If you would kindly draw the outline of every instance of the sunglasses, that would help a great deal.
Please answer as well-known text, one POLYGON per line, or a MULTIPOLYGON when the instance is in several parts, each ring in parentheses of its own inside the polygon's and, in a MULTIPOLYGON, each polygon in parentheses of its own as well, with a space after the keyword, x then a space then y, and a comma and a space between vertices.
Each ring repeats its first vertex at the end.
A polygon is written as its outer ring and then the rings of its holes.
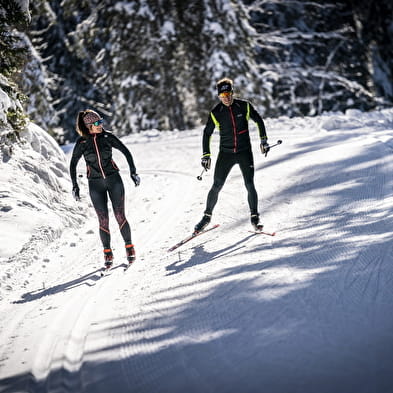
POLYGON ((232 92, 223 92, 218 95, 218 96, 222 98, 225 97, 230 97, 232 94, 232 92))
POLYGON ((103 119, 101 119, 92 123, 90 123, 91 125, 98 126, 102 124, 103 123, 103 119))

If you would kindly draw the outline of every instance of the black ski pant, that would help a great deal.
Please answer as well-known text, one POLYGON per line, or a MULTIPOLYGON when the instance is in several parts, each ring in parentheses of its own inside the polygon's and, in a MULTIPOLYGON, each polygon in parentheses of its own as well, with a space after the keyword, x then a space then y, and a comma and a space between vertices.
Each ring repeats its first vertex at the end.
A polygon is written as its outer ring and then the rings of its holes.
POLYGON ((99 222, 99 233, 104 249, 111 247, 111 238, 109 226, 108 195, 111 200, 114 214, 119 226, 121 234, 124 240, 125 244, 131 244, 131 230, 128 222, 125 216, 125 192, 122 180, 119 174, 116 173, 103 179, 89 179, 89 191, 92 202, 97 214, 99 222))
POLYGON ((248 202, 251 214, 258 214, 258 198, 254 183, 254 164, 252 150, 247 150, 236 153, 219 152, 214 173, 214 182, 208 194, 205 213, 211 215, 218 199, 218 195, 223 186, 230 171, 235 164, 239 164, 240 168, 248 194, 248 202))

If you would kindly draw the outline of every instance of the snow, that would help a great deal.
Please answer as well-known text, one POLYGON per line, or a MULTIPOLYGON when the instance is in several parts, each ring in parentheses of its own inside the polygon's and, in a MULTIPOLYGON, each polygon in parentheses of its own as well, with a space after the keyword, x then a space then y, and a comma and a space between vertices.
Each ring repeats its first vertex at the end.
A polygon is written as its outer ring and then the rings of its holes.
POLYGON ((176 35, 176 29, 174 23, 171 21, 165 21, 162 27, 161 32, 161 37, 163 37, 165 39, 170 39, 176 35))
MULTIPOLYGON (((72 145, 60 150, 51 138, 33 123, 22 137, 23 145, 2 146, 0 181, 1 257, 2 275, 0 287, 0 392, 262 392, 392 392, 393 312, 393 246, 393 108, 368 113, 352 110, 342 113, 329 113, 318 117, 265 119, 270 143, 282 138, 283 144, 272 149, 266 158, 260 154, 256 128, 252 132, 260 211, 266 230, 278 232, 276 236, 252 235, 245 190, 239 169, 234 167, 221 193, 211 222, 221 224, 219 228, 197 238, 170 254, 167 249, 189 234, 202 215, 213 172, 206 172, 200 182, 201 128, 179 133, 151 131, 121 138, 131 149, 142 181, 137 189, 131 182, 124 156, 115 152, 127 192, 126 206, 138 259, 125 274, 119 266, 124 260, 123 244, 112 213, 110 220, 116 264, 109 277, 99 278, 102 256, 95 214, 89 200, 85 176, 79 178, 82 202, 72 200, 68 168, 72 145)), ((213 134, 213 159, 217 156, 218 133, 213 134)), ((85 174, 82 160, 77 173, 85 174)))
MULTIPOLYGON (((1 194, 0 205, 2 228, 0 247, 0 261, 7 262, 7 258, 13 259, 30 241, 35 236, 39 236, 46 232, 46 237, 51 237, 61 233, 64 226, 73 223, 79 223, 84 217, 69 195, 70 186, 66 159, 63 152, 53 139, 39 127, 30 122, 29 129, 21 133, 22 143, 3 148, 2 167, 0 173, 1 194)), ((6 271, 13 266, 6 266, 6 271)), ((17 261, 11 265, 18 265, 17 261)))
POLYGON ((124 12, 126 15, 131 16, 135 13, 135 4, 130 3, 122 1, 120 2, 116 2, 116 3, 113 7, 115 11, 120 12, 124 12))
MULTIPOLYGON (((1 88, 0 89, 0 124, 3 123, 7 123, 7 112, 10 110, 14 110, 18 107, 18 103, 14 101, 11 100, 11 99, 5 91, 1 88)), ((0 75, 0 86, 5 87, 9 87, 9 84, 4 76, 0 75)), ((1 130, 0 132, 0 136, 2 134, 1 130)))

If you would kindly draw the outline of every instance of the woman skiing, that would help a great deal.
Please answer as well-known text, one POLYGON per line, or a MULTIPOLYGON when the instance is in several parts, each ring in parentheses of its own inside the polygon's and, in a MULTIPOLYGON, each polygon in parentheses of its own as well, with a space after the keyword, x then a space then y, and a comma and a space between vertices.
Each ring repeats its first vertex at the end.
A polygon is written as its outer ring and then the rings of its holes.
POLYGON ((78 201, 80 200, 79 189, 76 172, 77 165, 83 154, 86 163, 89 191, 90 197, 97 214, 99 223, 99 232, 104 251, 105 268, 111 268, 113 261, 113 255, 111 247, 111 237, 109 228, 108 195, 112 203, 114 214, 119 226, 121 234, 124 239, 127 259, 130 264, 135 261, 135 250, 131 240, 131 230, 125 215, 125 190, 118 168, 112 158, 112 147, 120 150, 126 158, 128 163, 132 180, 137 187, 140 183, 140 179, 137 174, 132 155, 125 145, 114 135, 103 128, 103 120, 97 112, 89 109, 79 112, 76 121, 76 130, 80 136, 75 143, 70 164, 70 173, 72 181, 74 198, 78 201))

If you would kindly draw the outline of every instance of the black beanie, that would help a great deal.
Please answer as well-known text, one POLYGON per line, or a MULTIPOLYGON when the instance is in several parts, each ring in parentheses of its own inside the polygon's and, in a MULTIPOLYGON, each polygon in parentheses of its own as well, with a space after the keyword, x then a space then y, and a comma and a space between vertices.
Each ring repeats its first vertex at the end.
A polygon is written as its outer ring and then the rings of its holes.
POLYGON ((233 86, 231 82, 227 80, 225 80, 217 84, 217 89, 218 95, 224 92, 233 92, 233 86))

